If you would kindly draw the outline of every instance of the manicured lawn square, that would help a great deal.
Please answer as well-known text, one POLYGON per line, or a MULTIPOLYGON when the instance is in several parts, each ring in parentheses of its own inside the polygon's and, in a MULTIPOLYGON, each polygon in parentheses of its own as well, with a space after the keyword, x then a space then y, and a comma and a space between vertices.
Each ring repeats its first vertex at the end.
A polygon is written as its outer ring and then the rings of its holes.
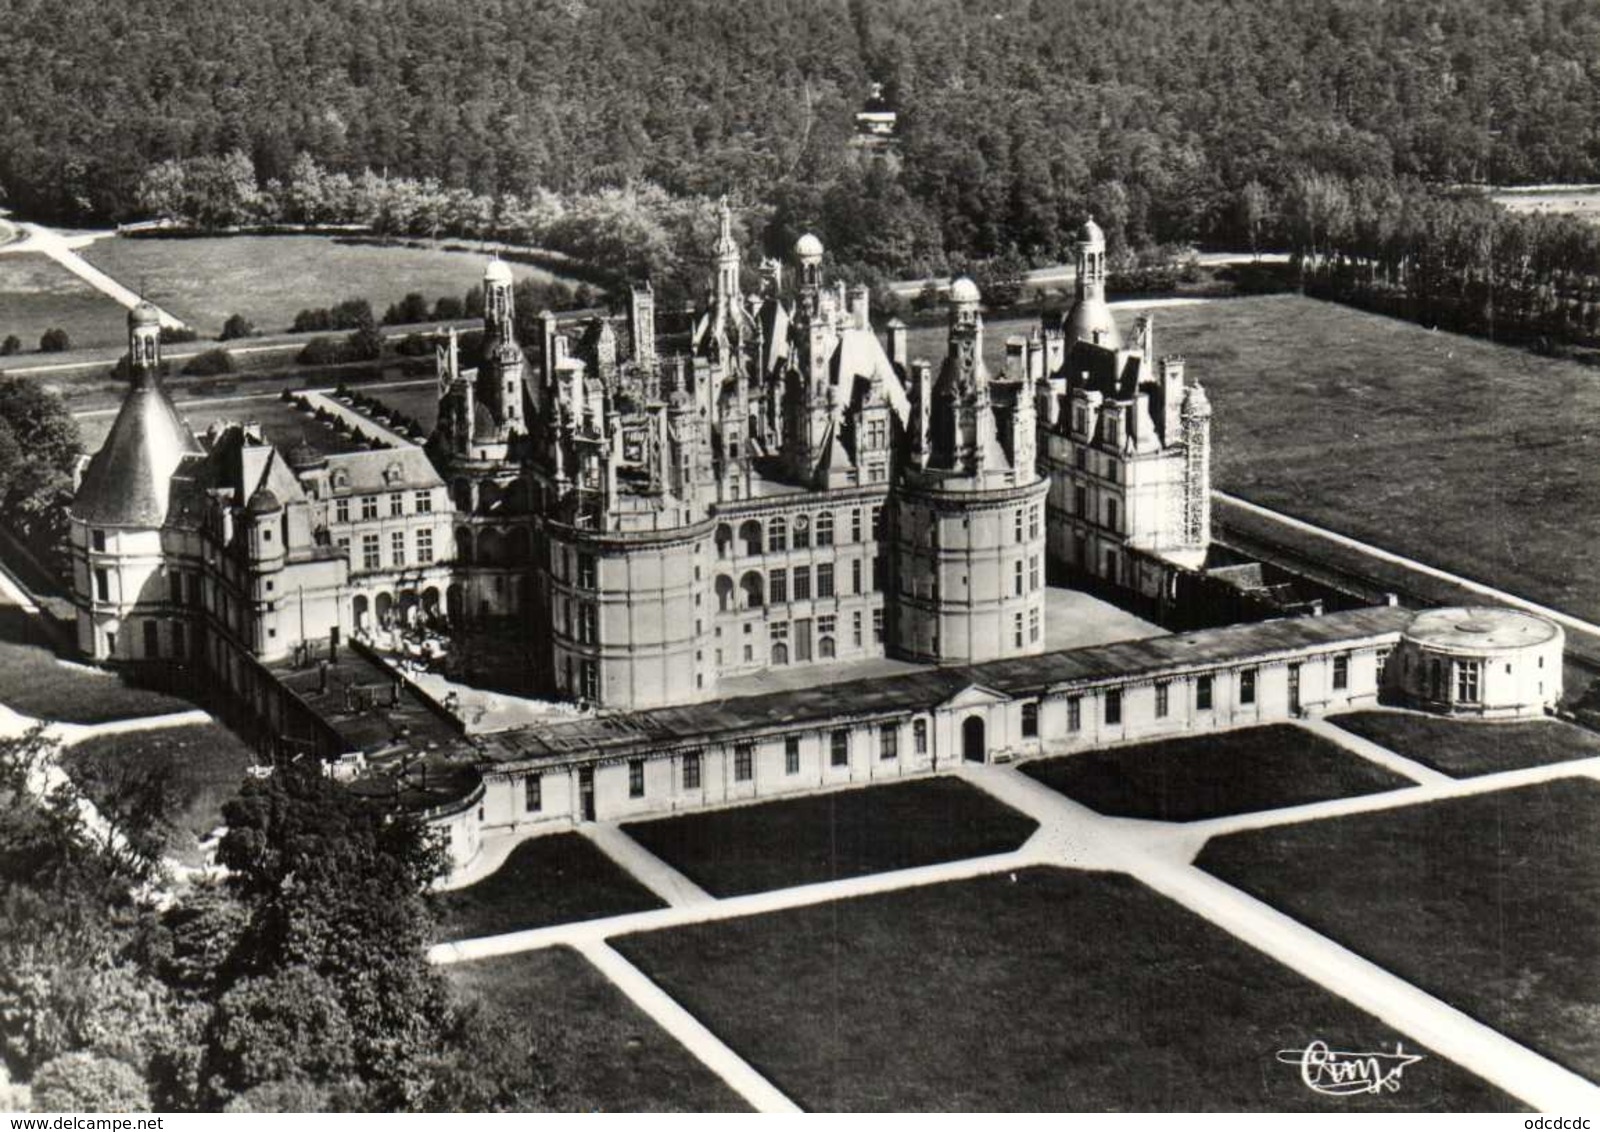
POLYGON ((627 825, 626 832, 714 896, 728 896, 827 881, 1004 852, 1018 848, 1037 828, 1037 824, 957 779, 929 778, 627 825))
POLYGON ((1600 782, 1576 777, 1520 788, 1225 836, 1210 842, 1197 860, 1201 867, 1269 903, 1499 1030, 1592 1079, 1600 1080, 1600 825, 1600 782))
POLYGON ((638 1008, 577 953, 565 948, 553 948, 448 966, 444 973, 461 994, 479 998, 503 1041, 526 1060, 527 1071, 516 1107, 521 1110, 576 1111, 749 1111, 740 1097, 638 1008))
POLYGON ((815 1110, 1318 1110, 1501 1109, 1515 1102, 1447 1061, 1431 1056, 1406 1072, 1399 1092, 1340 1098, 1322 1097, 1305 1089, 1296 1066, 1279 1063, 1275 1055, 1320 1037, 1335 1048, 1423 1051, 1402 1035, 1125 875, 1035 869, 625 937, 613 944, 800 1106, 815 1110))
POLYGON ((494 935, 573 921, 599 918, 661 907, 663 903, 578 833, 558 833, 532 838, 517 845, 497 872, 469 886, 434 896, 441 938, 454 940, 494 935))
POLYGON ((1106 815, 1167 821, 1187 821, 1271 809, 1411 786, 1412 782, 1302 728, 1284 724, 1196 735, 1076 754, 1024 764, 1021 769, 1040 782, 1106 815))
POLYGON ((1548 764, 1600 755, 1600 735, 1557 720, 1539 719, 1498 722, 1450 719, 1403 712, 1367 711, 1330 716, 1329 722, 1443 773, 1463 777, 1548 764))

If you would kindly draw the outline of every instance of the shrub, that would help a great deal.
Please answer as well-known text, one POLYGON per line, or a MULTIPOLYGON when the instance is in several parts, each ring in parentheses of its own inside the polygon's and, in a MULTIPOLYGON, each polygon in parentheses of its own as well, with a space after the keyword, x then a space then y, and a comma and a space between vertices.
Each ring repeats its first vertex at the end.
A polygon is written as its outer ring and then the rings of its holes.
POLYGON ((71 349, 70 339, 65 330, 58 328, 50 328, 41 336, 39 348, 39 352, 44 353, 64 352, 71 349))
POLYGON ((291 327, 292 332, 298 333, 307 332, 325 331, 333 328, 330 312, 324 307, 314 309, 304 309, 297 313, 291 327))
POLYGON ((181 372, 187 375, 210 377, 234 372, 236 368, 232 354, 226 349, 216 348, 201 353, 188 361, 181 372))
POLYGON ((64 1054, 42 1065, 33 1079, 33 1110, 49 1112, 100 1112, 117 1113, 150 1111, 151 1105, 148 1091, 142 1078, 135 1069, 122 1061, 85 1052, 64 1054))
POLYGON ((5 356, 14 355, 20 353, 22 349, 22 342, 16 335, 12 334, 7 336, 2 344, 0 342, 0 356, 5 356))
POLYGON ((346 360, 345 351, 345 344, 326 337, 316 337, 307 342, 296 358, 298 363, 309 365, 331 365, 338 364, 346 360))
POLYGON ((425 357, 433 351, 433 342, 429 337, 416 333, 410 333, 395 346, 397 354, 408 357, 425 357))
POLYGON ((255 333, 254 326, 239 313, 231 314, 224 324, 220 336, 220 340, 225 341, 249 337, 255 333))
POLYGON ((438 320, 458 320, 465 317, 465 307, 461 298, 443 296, 436 301, 433 311, 433 319, 438 320))
POLYGON ((161 326, 159 337, 162 344, 177 344, 198 341, 198 332, 188 327, 177 327, 161 326))
POLYGON ((425 298, 421 293, 413 292, 407 294, 399 303, 393 304, 387 309, 382 320, 384 325, 396 325, 416 323, 426 321, 429 316, 429 308, 425 298))

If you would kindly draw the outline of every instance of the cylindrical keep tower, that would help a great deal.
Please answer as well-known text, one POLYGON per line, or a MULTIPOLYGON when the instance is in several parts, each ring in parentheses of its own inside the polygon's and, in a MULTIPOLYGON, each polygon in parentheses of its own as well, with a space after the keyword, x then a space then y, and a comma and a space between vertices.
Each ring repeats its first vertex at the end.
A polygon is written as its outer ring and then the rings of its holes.
POLYGON ((697 701, 715 694, 718 672, 711 658, 712 615, 709 602, 713 522, 707 521, 661 531, 611 532, 585 530, 554 522, 545 525, 550 557, 549 588, 552 676, 557 691, 605 708, 640 709, 697 701))

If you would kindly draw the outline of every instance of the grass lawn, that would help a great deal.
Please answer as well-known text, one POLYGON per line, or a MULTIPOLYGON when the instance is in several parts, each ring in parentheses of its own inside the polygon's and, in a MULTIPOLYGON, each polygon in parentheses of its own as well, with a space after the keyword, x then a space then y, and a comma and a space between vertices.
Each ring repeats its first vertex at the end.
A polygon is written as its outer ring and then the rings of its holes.
MULTIPOLYGON (((330 236, 285 235, 281 236, 236 236, 177 239, 112 237, 94 242, 79 253, 112 277, 137 290, 142 279, 148 296, 207 337, 214 337, 230 314, 241 313, 263 332, 285 331, 301 309, 329 306, 349 298, 368 298, 377 316, 409 292, 421 292, 431 303, 443 295, 459 297, 481 280, 489 255, 399 246, 382 247, 338 242, 330 236)), ((550 279, 552 274, 526 264, 509 264, 516 278, 550 279)))
POLYGON ((1420 805, 1231 835, 1210 842, 1197 860, 1202 868, 1246 890, 1495 1028, 1593 1080, 1600 1080, 1600 842, 1600 782, 1569 779, 1420 805))
POLYGON ((1504 1109, 1511 1099, 1434 1056, 1407 1070, 1399 1092, 1343 1098, 1323 1098, 1305 1089, 1294 1066, 1277 1063, 1275 1053, 1321 1038, 1337 1049, 1391 1049, 1403 1036, 1126 876, 1037 869, 621 938, 613 944, 798 1103, 812 1110, 1333 1110, 1504 1109))
POLYGON ((54 641, 39 618, 26 613, 0 594, 0 703, 22 714, 49 720, 88 724, 164 714, 192 709, 197 705, 164 692, 138 686, 126 675, 59 662, 53 649, 54 641))
POLYGON ((430 379, 406 388, 388 388, 372 391, 371 395, 393 409, 413 418, 426 430, 431 431, 438 418, 438 382, 430 379))
POLYGON ((527 1059, 520 1109, 575 1112, 636 1111, 749 1111, 743 1100, 576 953, 563 947, 447 966, 444 973, 461 995, 480 998, 512 1055, 527 1059))
MULTIPOLYGON (((1214 407, 1212 448, 1215 486, 1334 530, 1594 620, 1600 618, 1600 559, 1585 549, 1600 542, 1600 462, 1592 459, 1592 421, 1600 420, 1600 377, 1589 367, 1288 294, 1155 310, 1156 351, 1185 354, 1189 373, 1204 381, 1214 407)), ((996 320, 985 327, 986 356, 993 373, 1002 371, 1006 335, 1028 332, 1035 320, 996 320)), ((943 327, 912 330, 911 356, 943 357, 943 327)), ((1119 325, 1129 335, 1137 307, 1117 310, 1119 325)))
POLYGON ((1449 719, 1402 712, 1364 711, 1329 716, 1329 722, 1443 773, 1461 777, 1549 764, 1600 755, 1600 735, 1579 727, 1548 719, 1495 722, 1449 719))
POLYGON ((1030 762, 1021 767, 1025 774, 1106 815, 1167 821, 1188 821, 1283 807, 1410 786, 1414 783, 1297 726, 1278 724, 1157 741, 1030 762))
MULTIPOLYGON (((275 395, 263 396, 248 395, 248 400, 234 399, 225 388, 213 395, 224 399, 212 401, 207 398, 198 403, 185 400, 175 401, 178 411, 198 437, 214 421, 247 421, 259 424, 268 440, 284 452, 306 439, 319 451, 329 454, 362 450, 365 446, 337 433, 333 428, 275 395)), ((82 413, 77 416, 81 441, 85 452, 97 452, 116 419, 116 410, 101 409, 82 413)), ((323 387, 323 383, 312 380, 304 383, 307 388, 323 387)))
POLYGON ((578 833, 559 833, 532 838, 517 845, 499 870, 471 886, 435 895, 434 900, 442 939, 474 938, 580 920, 592 919, 662 907, 663 903, 578 833))
MULTIPOLYGON (((112 299, 100 293, 42 253, 20 251, 0 255, 0 340, 13 333, 22 341, 24 352, 37 351, 41 334, 52 328, 65 329, 73 347, 117 345, 126 341, 126 311, 112 299)), ((51 362, 51 355, 32 355, 40 365, 51 362)))
POLYGON ((713 895, 721 897, 790 887, 1004 852, 1018 848, 1037 827, 1036 823, 955 778, 931 778, 625 825, 626 832, 713 895))
POLYGON ((99 805, 137 783, 158 792, 167 806, 168 849, 186 863, 199 863, 197 842, 222 824, 222 806, 236 795, 244 780, 246 768, 260 760, 254 751, 224 726, 212 722, 94 737, 65 749, 60 763, 76 783, 99 805))

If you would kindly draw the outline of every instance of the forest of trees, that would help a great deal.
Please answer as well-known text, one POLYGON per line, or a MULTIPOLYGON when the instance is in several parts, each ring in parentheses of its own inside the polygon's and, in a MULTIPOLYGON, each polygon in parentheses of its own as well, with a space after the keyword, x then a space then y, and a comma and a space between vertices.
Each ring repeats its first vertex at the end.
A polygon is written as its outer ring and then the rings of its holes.
POLYGON ((814 228, 842 263, 870 272, 923 273, 1008 254, 1032 261, 1057 258, 1085 210, 1095 212, 1117 249, 1200 239, 1242 245, 1250 234, 1240 196, 1251 183, 1280 200, 1296 174, 1415 179, 1432 184, 1592 180, 1600 147, 1600 10, 1584 0, 864 0, 494 0, 465 7, 445 0, 11 0, 0 76, 0 190, 8 206, 31 218, 107 222, 168 210, 203 226, 269 219, 357 219, 412 232, 529 236, 580 255, 606 256, 593 237, 622 232, 626 265, 673 275, 686 227, 707 222, 705 202, 727 192, 769 255, 814 228), (849 145, 853 115, 875 79, 901 113, 901 140, 889 160, 865 160, 849 145))

